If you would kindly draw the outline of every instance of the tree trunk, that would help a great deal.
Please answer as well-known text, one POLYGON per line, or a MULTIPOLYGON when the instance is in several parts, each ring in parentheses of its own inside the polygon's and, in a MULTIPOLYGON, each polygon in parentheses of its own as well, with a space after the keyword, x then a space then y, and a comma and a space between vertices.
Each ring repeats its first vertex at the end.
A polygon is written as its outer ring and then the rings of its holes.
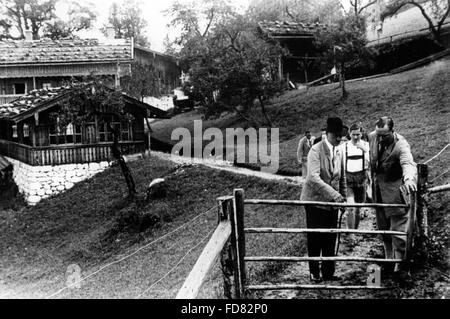
POLYGON ((133 199, 137 193, 136 190, 134 181, 130 171, 122 155, 121 154, 120 149, 118 143, 119 131, 118 133, 117 129, 111 127, 113 132, 114 140, 112 147, 112 153, 113 157, 117 160, 119 164, 125 179, 128 189, 128 198, 133 199))
POLYGON ((263 115, 267 122, 267 125, 269 125, 269 127, 272 127, 272 123, 266 111, 265 106, 263 100, 261 96, 258 97, 261 107, 261 108, 263 115))
POLYGON ((346 91, 345 82, 345 69, 343 64, 341 64, 341 66, 339 74, 340 80, 340 84, 342 92, 342 99, 346 99, 348 96, 348 92, 346 91))

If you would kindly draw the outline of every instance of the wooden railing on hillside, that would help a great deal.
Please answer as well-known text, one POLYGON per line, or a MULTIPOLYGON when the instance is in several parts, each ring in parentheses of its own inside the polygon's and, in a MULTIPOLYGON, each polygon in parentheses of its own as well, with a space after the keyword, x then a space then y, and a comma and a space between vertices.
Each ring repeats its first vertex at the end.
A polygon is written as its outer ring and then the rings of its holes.
MULTIPOLYGON (((85 145, 71 145, 40 147, 34 147, 26 145, 3 140, 0 140, 0 154, 20 161, 33 166, 72 164, 79 164, 93 162, 112 161, 111 147, 112 143, 104 143, 85 145)), ((133 142, 121 142, 119 143, 122 154, 125 155, 141 153, 145 152, 145 142, 141 141, 135 141, 133 142)))

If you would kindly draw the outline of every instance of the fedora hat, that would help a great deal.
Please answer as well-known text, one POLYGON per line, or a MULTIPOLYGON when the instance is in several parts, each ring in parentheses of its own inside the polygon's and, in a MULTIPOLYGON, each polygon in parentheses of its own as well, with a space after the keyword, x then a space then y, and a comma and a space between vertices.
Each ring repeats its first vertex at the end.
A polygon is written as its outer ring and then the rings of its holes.
POLYGON ((327 126, 325 130, 327 132, 333 133, 341 136, 345 136, 346 135, 348 131, 348 127, 344 125, 341 119, 337 117, 331 117, 327 119, 327 126))

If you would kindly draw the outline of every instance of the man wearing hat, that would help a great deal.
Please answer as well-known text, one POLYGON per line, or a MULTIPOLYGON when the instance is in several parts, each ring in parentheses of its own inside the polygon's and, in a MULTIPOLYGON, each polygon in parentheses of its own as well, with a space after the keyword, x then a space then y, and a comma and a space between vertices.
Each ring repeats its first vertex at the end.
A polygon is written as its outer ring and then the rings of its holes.
MULTIPOLYGON (((346 133, 341 118, 333 117, 327 119, 326 137, 312 147, 308 155, 308 167, 306 179, 301 194, 301 201, 340 202, 346 202, 346 178, 343 152, 339 146, 343 137, 346 133)), ((336 228, 338 220, 338 210, 327 206, 305 206, 306 216, 307 228, 336 228)), ((335 254, 336 234, 324 233, 307 233, 308 256, 313 257, 333 257, 335 254)), ((319 261, 310 261, 309 265, 311 280, 316 283, 325 280, 334 280, 339 279, 334 276, 335 268, 335 263, 332 261, 324 261, 319 268, 319 261)))

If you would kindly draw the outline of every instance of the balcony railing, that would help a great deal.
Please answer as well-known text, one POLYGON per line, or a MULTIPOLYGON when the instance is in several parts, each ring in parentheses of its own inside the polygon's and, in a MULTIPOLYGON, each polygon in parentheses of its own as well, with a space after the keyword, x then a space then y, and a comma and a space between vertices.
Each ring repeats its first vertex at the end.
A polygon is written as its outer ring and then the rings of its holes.
POLYGON ((0 105, 2 105, 8 103, 17 99, 24 95, 22 94, 12 94, 8 95, 0 95, 0 105))
MULTIPOLYGON (((113 158, 111 151, 111 147, 112 143, 104 143, 85 145, 67 145, 44 147, 33 147, 26 145, 3 140, 0 140, 0 154, 20 161, 33 166, 72 164, 77 164, 93 162, 111 161, 113 158)), ((122 155, 127 155, 139 153, 144 153, 146 145, 144 141, 135 141, 131 142, 119 142, 122 155)))

